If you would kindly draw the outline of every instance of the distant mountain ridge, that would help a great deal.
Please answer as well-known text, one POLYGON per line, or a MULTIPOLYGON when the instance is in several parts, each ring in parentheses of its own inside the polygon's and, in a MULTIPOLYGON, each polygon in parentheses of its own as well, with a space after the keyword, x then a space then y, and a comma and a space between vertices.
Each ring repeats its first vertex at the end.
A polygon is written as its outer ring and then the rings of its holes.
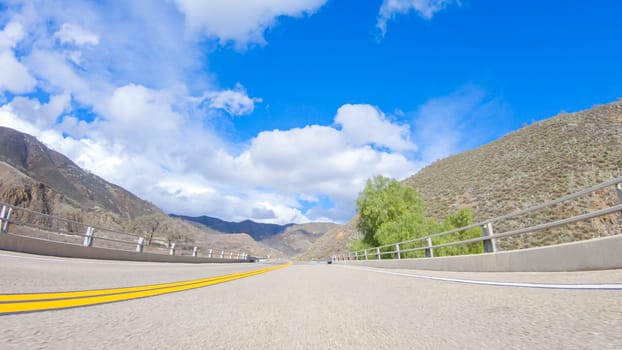
POLYGON ((206 216, 193 217, 180 215, 171 214, 172 217, 177 218, 202 225, 216 231, 232 234, 235 233, 245 233, 251 236, 255 240, 280 251, 289 256, 297 256, 303 254, 319 239, 327 232, 332 230, 340 225, 330 223, 285 224, 285 225, 258 223, 251 220, 246 220, 239 222, 229 222, 217 218, 206 216))
POLYGON ((246 233, 256 240, 260 241, 266 239, 283 232, 287 228, 293 225, 293 224, 280 225, 276 224, 258 223, 251 220, 246 220, 239 222, 231 222, 208 216, 191 217, 182 215, 170 214, 171 217, 177 218, 198 223, 217 231, 224 233, 246 233))

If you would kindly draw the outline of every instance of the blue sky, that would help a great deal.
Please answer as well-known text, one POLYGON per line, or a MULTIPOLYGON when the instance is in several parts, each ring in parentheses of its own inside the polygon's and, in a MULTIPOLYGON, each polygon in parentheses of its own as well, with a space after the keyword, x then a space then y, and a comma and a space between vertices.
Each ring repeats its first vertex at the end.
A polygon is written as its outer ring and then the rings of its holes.
POLYGON ((435 160, 487 143, 525 125, 560 113, 578 111, 622 97, 622 73, 618 62, 622 52, 622 29, 619 23, 622 3, 611 0, 588 3, 580 1, 392 0, 364 1, 345 0, 167 1, 42 1, 0 0, 0 124, 30 133, 90 171, 124 187, 171 213, 214 216, 229 220, 252 219, 265 222, 348 221, 355 212, 355 199, 368 177, 378 174, 403 179, 435 160))

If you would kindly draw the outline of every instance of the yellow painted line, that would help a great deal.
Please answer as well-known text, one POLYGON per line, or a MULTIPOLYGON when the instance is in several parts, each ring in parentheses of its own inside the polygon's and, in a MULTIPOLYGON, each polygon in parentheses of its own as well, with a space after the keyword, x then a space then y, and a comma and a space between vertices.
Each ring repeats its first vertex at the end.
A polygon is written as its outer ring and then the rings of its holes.
MULTIPOLYGON (((125 293, 129 292, 159 289, 178 286, 194 284, 216 280, 223 278, 223 276, 212 277, 192 280, 169 283, 128 287, 109 289, 88 290, 82 291, 61 292, 39 293, 15 294, 0 294, 0 303, 24 301, 38 301, 74 298, 125 293)), ((239 276, 243 277, 252 271, 230 274, 225 276, 239 276)))
POLYGON ((202 279, 163 284, 112 289, 72 292, 2 295, 5 297, 10 297, 14 300, 0 304, 0 314, 27 312, 50 310, 93 305, 141 298, 199 288, 265 273, 291 265, 291 263, 288 263, 261 269, 239 273, 202 279))

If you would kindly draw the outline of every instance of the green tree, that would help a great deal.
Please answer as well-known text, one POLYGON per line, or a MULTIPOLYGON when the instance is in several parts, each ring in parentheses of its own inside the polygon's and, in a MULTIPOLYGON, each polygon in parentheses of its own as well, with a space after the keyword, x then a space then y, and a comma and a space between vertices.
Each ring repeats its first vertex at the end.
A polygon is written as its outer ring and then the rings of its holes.
POLYGON ((398 237, 408 237, 407 223, 423 221, 425 205, 423 201, 413 188, 403 185, 394 179, 381 176, 377 176, 368 180, 366 186, 357 199, 357 205, 359 216, 357 228, 363 235, 362 243, 371 247, 395 242, 398 237), (383 225, 389 225, 382 229, 383 225))
MULTIPOLYGON (((448 231, 471 225, 473 221, 473 214, 471 209, 463 208, 448 216, 440 223, 431 217, 426 217, 424 213, 425 203, 412 187, 403 185, 394 179, 381 176, 377 176, 368 180, 365 188, 360 194, 357 200, 357 205, 359 216, 356 228, 364 235, 361 240, 352 242, 351 249, 355 251, 419 238, 440 232, 448 231)), ((438 248, 434 251, 434 256, 459 255, 481 253, 483 250, 481 242, 438 248)), ((481 236, 481 228, 477 227, 466 230, 462 230, 451 234, 433 238, 431 242, 435 245, 464 240, 481 236)), ((403 244, 400 249, 404 250, 426 246, 425 240, 403 244)), ((425 254, 423 250, 412 252, 404 252, 401 257, 421 257, 425 254)), ((380 250, 386 252, 394 251, 394 247, 388 247, 380 250)))
MULTIPOLYGON (((462 208, 446 217, 442 224, 442 231, 448 231, 468 226, 474 223, 472 210, 469 208, 462 208)), ((483 247, 481 242, 476 242, 474 243, 464 244, 439 248, 435 249, 435 256, 461 255, 483 253, 483 247)), ((472 238, 482 237, 482 229, 479 227, 459 231, 455 233, 434 238, 433 241, 433 245, 465 240, 472 238)))
MULTIPOLYGON (((403 214, 394 220, 382 224, 378 230, 375 236, 381 245, 390 244, 427 236, 441 230, 441 225, 438 224, 434 218, 424 216, 423 212, 409 212, 403 214)), ((423 250, 419 251, 401 253, 402 258, 406 258, 423 257, 425 254, 423 250)), ((412 248, 421 247, 425 245, 425 241, 416 241, 418 242, 407 243, 401 246, 401 250, 412 248)), ((394 249, 392 246, 389 251, 394 249)))

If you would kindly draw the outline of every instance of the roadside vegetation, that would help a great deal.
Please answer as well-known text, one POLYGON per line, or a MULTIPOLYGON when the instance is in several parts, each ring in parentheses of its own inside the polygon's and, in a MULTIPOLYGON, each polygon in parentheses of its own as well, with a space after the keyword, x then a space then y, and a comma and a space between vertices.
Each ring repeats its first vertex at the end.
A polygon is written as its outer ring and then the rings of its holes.
MULTIPOLYGON (((357 206, 359 217, 357 228, 361 235, 360 239, 352 242, 351 247, 352 251, 392 244, 403 241, 428 236, 432 234, 451 230, 473 224, 473 216, 470 208, 462 208, 447 216, 442 221, 438 221, 433 217, 425 215, 426 206, 424 200, 412 187, 402 184, 394 179, 381 176, 377 176, 368 180, 366 186, 357 199, 357 206)), ((434 256, 458 255, 479 253, 483 250, 480 243, 439 248, 434 250, 434 256)), ((433 245, 473 238, 481 236, 481 228, 473 228, 448 235, 432 238, 433 245)), ((404 245, 401 249, 406 249, 425 246, 425 241, 419 241, 404 245)), ((424 256, 424 250, 403 253, 404 258, 424 256)), ((392 246, 384 249, 385 252, 395 250, 392 246)), ((390 258, 387 253, 382 258, 390 258)))

